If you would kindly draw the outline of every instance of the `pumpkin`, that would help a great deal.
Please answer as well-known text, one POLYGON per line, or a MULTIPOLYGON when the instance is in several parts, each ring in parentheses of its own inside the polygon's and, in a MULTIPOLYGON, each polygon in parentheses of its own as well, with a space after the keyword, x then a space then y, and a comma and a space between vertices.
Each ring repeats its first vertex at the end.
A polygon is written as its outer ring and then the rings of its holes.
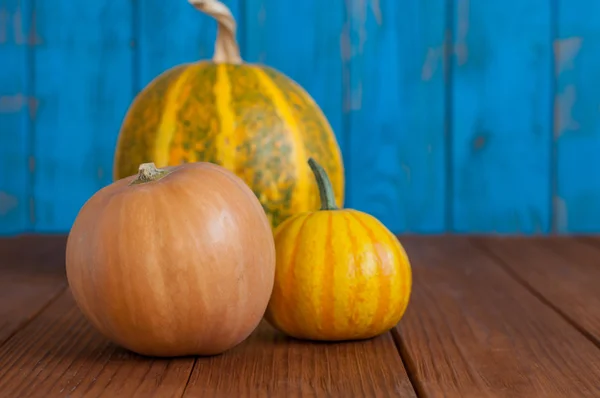
POLYGON ((306 159, 312 156, 321 163, 330 175, 337 202, 342 206, 344 199, 344 167, 339 147, 329 122, 313 99, 299 84, 280 72, 266 65, 243 63, 236 39, 236 23, 229 9, 218 0, 189 0, 196 8, 216 19, 218 28, 213 59, 177 65, 159 75, 136 96, 123 121, 116 146, 113 171, 115 180, 134 174, 139 163, 153 162, 159 167, 199 161, 211 162, 225 167, 243 179, 251 188, 262 204, 273 227, 292 214, 319 208, 318 197, 306 159))
POLYGON ((69 233, 66 251, 66 270, 69 284, 76 303, 90 323, 110 340, 138 354, 164 357, 219 354, 237 345, 250 335, 263 317, 273 286, 275 266, 275 256, 273 234, 265 213, 255 195, 240 178, 221 166, 202 162, 158 169, 153 163, 140 165, 139 175, 121 179, 95 193, 81 208, 69 233))
POLYGON ((272 326, 290 336, 300 339, 334 341, 367 339, 386 332, 398 323, 406 310, 411 292, 412 276, 409 259, 398 239, 376 218, 366 213, 351 209, 340 209, 336 206, 330 181, 325 171, 313 158, 308 161, 315 174, 322 202, 321 209, 292 216, 275 229, 276 262, 275 283, 265 317, 272 326))

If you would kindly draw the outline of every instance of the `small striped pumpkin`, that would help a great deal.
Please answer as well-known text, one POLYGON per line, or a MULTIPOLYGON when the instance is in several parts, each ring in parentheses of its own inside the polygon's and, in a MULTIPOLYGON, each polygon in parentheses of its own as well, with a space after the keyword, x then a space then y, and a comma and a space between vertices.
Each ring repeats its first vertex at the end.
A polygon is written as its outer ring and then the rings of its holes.
POLYGON ((242 178, 258 197, 273 227, 292 214, 318 208, 318 193, 305 160, 312 156, 322 163, 331 177, 337 202, 342 206, 344 199, 344 167, 339 147, 331 127, 318 105, 304 89, 285 75, 268 66, 243 63, 235 37, 236 23, 229 9, 217 0, 189 0, 195 7, 216 19, 218 23, 218 32, 213 59, 175 66, 157 77, 136 96, 122 124, 115 153, 114 178, 118 179, 135 174, 139 164, 153 162, 158 167, 173 166, 188 162, 205 161, 221 165, 242 178))
POLYGON ((275 231, 276 259, 275 286, 265 316, 272 326, 290 336, 300 339, 332 341, 367 339, 388 331, 400 321, 408 305, 412 284, 412 273, 408 257, 398 239, 379 221, 371 215, 351 209, 340 209, 336 206, 327 172, 312 158, 309 162, 316 176, 322 200, 321 210, 294 215, 282 223, 275 231))

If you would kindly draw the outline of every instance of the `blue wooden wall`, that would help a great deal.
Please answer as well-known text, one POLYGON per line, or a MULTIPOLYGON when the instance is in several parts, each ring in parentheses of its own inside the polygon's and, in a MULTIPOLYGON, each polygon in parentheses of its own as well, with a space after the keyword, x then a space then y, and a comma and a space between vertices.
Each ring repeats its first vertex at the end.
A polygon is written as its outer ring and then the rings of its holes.
MULTIPOLYGON (((359 0, 331 1, 231 0, 226 2, 238 20, 241 51, 246 61, 266 63, 283 71, 306 88, 322 107, 334 128, 343 151, 347 172, 347 206, 371 212, 395 232, 430 233, 448 232, 553 233, 600 232, 600 2, 596 0, 515 0, 493 1, 455 0, 359 0)), ((120 124, 133 96, 156 75, 175 64, 211 57, 217 24, 182 0, 103 0, 92 2, 60 0, 2 0, 0 7, 0 233, 68 231, 80 206, 97 190, 111 182, 113 152, 120 124)))

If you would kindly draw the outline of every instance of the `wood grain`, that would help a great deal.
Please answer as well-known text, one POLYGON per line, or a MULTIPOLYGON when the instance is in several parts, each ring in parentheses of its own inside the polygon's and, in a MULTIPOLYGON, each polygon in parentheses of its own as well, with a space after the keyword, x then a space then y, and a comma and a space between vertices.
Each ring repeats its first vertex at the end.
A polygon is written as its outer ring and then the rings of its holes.
POLYGON ((185 397, 235 397, 374 396, 380 397, 393 396, 416 397, 391 336, 387 334, 369 341, 332 344, 309 343, 289 340, 264 323, 243 344, 220 356, 194 359, 182 358, 169 360, 141 357, 113 345, 93 330, 75 306, 69 290, 31 323, 0 348, 0 391, 9 396, 28 396, 44 392, 46 397, 62 396, 151 397, 179 397, 185 391, 185 397))
POLYGON ((74 304, 70 291, 68 290, 33 321, 0 348, 0 390, 4 396, 17 397, 41 396, 48 397, 162 397, 180 397, 186 385, 194 360, 189 358, 172 360, 145 358, 135 355, 112 344, 98 334, 83 317, 74 304))
POLYGON ((539 238, 526 240, 515 238, 482 238, 474 239, 476 244, 483 247, 501 261, 504 267, 519 280, 561 313, 567 319, 574 324, 600 348, 600 249, 571 238, 561 237, 559 238, 539 238))
POLYGON ((600 14, 600 3, 593 0, 558 1, 557 18, 557 36, 554 44, 556 81, 554 130, 557 150, 555 213, 555 226, 557 231, 562 232, 580 233, 600 231, 600 180, 595 172, 600 151, 600 92, 596 89, 600 84, 600 32, 597 21, 600 14))
POLYGON ((3 0, 0 6, 0 58, 1 62, 0 73, 0 235, 9 235, 27 230, 29 226, 30 171, 28 163, 31 138, 31 119, 35 100, 32 96, 30 75, 35 31, 32 25, 32 0, 3 0))
POLYGON ((0 341, 0 396, 47 397, 259 397, 356 397, 415 396, 424 397, 600 397, 600 348, 598 344, 598 294, 593 282, 599 279, 600 238, 481 238, 450 236, 428 237, 400 237, 414 266, 414 289, 407 313, 393 332, 365 341, 337 343, 316 343, 288 339, 263 322, 246 342, 221 355, 212 357, 161 359, 138 356, 112 344, 94 330, 76 307, 69 290, 64 290, 64 236, 46 237, 27 236, 0 240, 0 295, 0 319, 0 341))
POLYGON ((509 0, 501 2, 485 2, 466 0, 456 0, 454 12, 454 54, 452 68, 452 150, 454 231, 475 233, 482 232, 543 233, 550 231, 551 219, 551 110, 553 85, 551 35, 551 2, 544 0, 509 0))
POLYGON ((314 99, 323 111, 331 125, 344 155, 346 147, 346 136, 342 110, 344 94, 342 80, 347 70, 342 55, 348 40, 348 33, 345 29, 345 10, 343 1, 330 2, 325 7, 323 2, 318 0, 306 0, 299 2, 289 2, 277 0, 247 0, 245 4, 244 29, 240 36, 240 40, 244 45, 244 55, 247 62, 257 62, 276 68, 300 84, 314 99))
POLYGON ((251 337, 235 350, 218 357, 197 360, 184 397, 202 397, 207 396, 236 397, 416 397, 392 338, 389 333, 367 341, 330 344, 305 342, 288 338, 282 335, 263 322, 251 337))
MULTIPOLYGON (((473 398, 488 397, 600 397, 600 349, 519 283, 490 257, 461 237, 417 238, 401 238, 412 261, 415 281, 414 292, 406 315, 397 328, 397 338, 409 372, 421 396, 436 396, 473 398)), ((525 257, 513 260, 514 266, 527 267, 528 263, 525 257)))
POLYGON ((348 206, 371 213, 394 232, 438 232, 446 229, 445 112, 445 20, 446 0, 400 2, 396 1, 378 1, 348 0, 350 20, 350 84, 347 104, 349 112, 348 125, 349 149, 346 153, 348 181, 348 206))
POLYGON ((34 188, 35 230, 39 232, 67 232, 84 202, 98 190, 112 181, 112 160, 120 123, 133 96, 132 86, 133 64, 131 41, 132 1, 72 2, 68 0, 36 1, 36 24, 44 43, 36 48, 34 82, 39 105, 36 118, 34 148, 35 177, 34 188))
POLYGON ((83 396, 130 397, 193 397, 270 396, 274 397, 335 396, 347 397, 360 396, 416 396, 390 333, 367 341, 330 344, 305 342, 289 339, 264 323, 244 343, 223 355, 206 358, 179 358, 170 360, 142 357, 115 346, 94 330, 76 307, 69 289, 55 299, 47 294, 56 286, 64 287, 64 237, 49 238, 26 237, 0 240, 0 254, 9 254, 24 280, 20 290, 11 291, 14 297, 0 303, 0 314, 7 313, 15 319, 33 317, 33 304, 23 305, 37 289, 39 306, 49 305, 29 323, 21 322, 12 328, 22 327, 0 346, 0 395, 12 396, 77 397, 83 396))
POLYGON ((19 237, 7 239, 0 239, 0 346, 19 329, 25 325, 66 288, 66 283, 64 271, 64 250, 66 239, 62 236, 54 237, 19 237))

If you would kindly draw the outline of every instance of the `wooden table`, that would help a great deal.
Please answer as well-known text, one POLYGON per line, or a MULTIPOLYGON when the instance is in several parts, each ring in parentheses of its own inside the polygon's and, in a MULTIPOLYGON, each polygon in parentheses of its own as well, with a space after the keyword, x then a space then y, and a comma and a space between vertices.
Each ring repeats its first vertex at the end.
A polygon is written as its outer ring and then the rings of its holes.
POLYGON ((32 236, 0 239, 0 397, 7 397, 252 397, 506 397, 570 397, 600 397, 600 238, 534 238, 400 237, 412 261, 414 272, 414 291, 406 315, 392 332, 367 341, 329 344, 290 340, 263 323, 244 344, 222 355, 208 358, 155 359, 137 356, 110 343, 89 326, 73 303, 64 274, 65 236, 32 236))

